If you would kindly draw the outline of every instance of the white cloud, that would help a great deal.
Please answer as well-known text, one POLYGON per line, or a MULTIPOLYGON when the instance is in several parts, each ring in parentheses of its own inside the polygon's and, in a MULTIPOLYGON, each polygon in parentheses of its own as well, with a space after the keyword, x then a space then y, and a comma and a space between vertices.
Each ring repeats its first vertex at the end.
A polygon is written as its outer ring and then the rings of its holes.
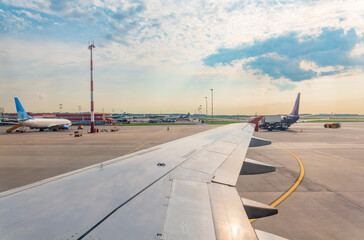
POLYGON ((43 100, 47 97, 47 94, 43 92, 38 92, 37 95, 38 100, 42 101, 43 100))
POLYGON ((47 8, 49 7, 49 1, 47 0, 3 0, 2 2, 7 5, 15 6, 17 7, 26 8, 38 11, 42 11, 47 8))
MULTIPOLYGON (((320 34, 322 27, 340 27, 347 29, 354 27, 359 35, 364 32, 364 20, 360 17, 364 9, 364 3, 360 1, 341 2, 343 1, 293 2, 285 4, 279 4, 248 2, 240 3, 242 7, 230 12, 225 11, 237 1, 211 2, 191 2, 185 3, 181 1, 146 1, 146 10, 138 15, 138 26, 120 35, 127 45, 118 46, 119 50, 126 48, 129 54, 128 60, 133 60, 137 64, 146 64, 155 65, 162 61, 168 61, 178 64, 188 61, 195 61, 215 52, 219 48, 232 48, 244 44, 249 44, 257 40, 262 40, 277 36, 291 31, 295 31, 304 35, 320 34), (151 18, 160 24, 157 28, 147 27, 151 18)), ((111 32, 118 40, 118 32, 111 32)))
POLYGON ((39 13, 34 14, 28 11, 22 10, 18 10, 20 11, 13 11, 16 12, 19 14, 23 14, 27 16, 27 17, 35 20, 39 22, 43 22, 47 21, 47 18, 42 17, 39 13))
POLYGON ((26 19, 19 17, 14 14, 10 12, 7 12, 3 11, 1 12, 0 13, 0 32, 5 31, 3 32, 10 31, 20 31, 25 29, 31 26, 31 22, 26 19))
POLYGON ((326 72, 339 71, 344 70, 344 66, 333 66, 319 67, 314 61, 310 61, 302 60, 300 63, 300 68, 306 71, 307 71, 311 70, 320 74, 322 72, 326 72))
MULTIPOLYGON (((95 0, 91 1, 81 0, 54 3, 58 1, 36 0, 27 1, 23 0, 4 0, 5 4, 22 7, 68 19, 77 19, 87 24, 91 18, 95 22, 98 15, 100 23, 99 27, 103 29, 102 35, 109 34, 116 43, 106 47, 113 51, 117 50, 116 55, 128 54, 125 60, 144 65, 156 65, 167 61, 177 64, 185 62, 195 61, 215 52, 219 48, 233 48, 243 44, 249 44, 257 40, 263 40, 293 31, 306 35, 319 34, 323 27, 329 27, 349 29, 354 27, 359 35, 364 32, 364 21, 361 15, 364 10, 364 2, 359 0, 342 1, 338 0, 330 1, 326 0, 318 1, 265 1, 261 2, 249 1, 216 1, 167 1, 151 0, 140 3, 132 0, 95 0), (119 11, 125 13, 141 4, 146 6, 144 10, 132 16, 127 16, 123 23, 111 17, 119 11), (99 13, 103 13, 107 14, 102 17, 99 13)), ((27 11, 27 16, 42 21, 41 16, 27 11)))
POLYGON ((78 64, 88 58, 87 54, 88 50, 79 46, 75 46, 59 41, 58 42, 40 39, 37 41, 31 41, 15 39, 5 37, 0 40, 0 44, 3 46, 8 46, 2 51, 4 56, 9 56, 0 60, 4 61, 8 61, 4 64, 16 65, 20 65, 19 64, 32 67, 40 67, 46 65, 69 66, 74 64, 78 64))
MULTIPOLYGON (((41 38, 24 32, 31 32, 33 27, 30 21, 0 9, 3 22, 0 26, 2 33, 16 28, 15 37, 10 34, 0 40, 1 46, 10 46, 0 53, 1 71, 10 73, 0 79, 12 92, 3 91, 1 95, 12 94, 32 82, 38 84, 31 88, 33 92, 38 92, 36 88, 40 83, 40 93, 48 92, 47 100, 53 97, 54 93, 61 90, 54 88, 56 82, 62 82, 63 94, 75 88, 72 83, 88 85, 89 53, 84 43, 74 43, 83 40, 90 31, 90 18, 99 20, 92 23, 100 30, 95 37, 96 48, 94 53, 96 74, 99 74, 98 91, 115 98, 112 102, 126 102, 117 96, 128 87, 130 94, 129 99, 135 97, 135 102, 139 102, 140 96, 135 93, 142 92, 153 102, 153 97, 166 96, 176 96, 182 92, 181 102, 188 96, 190 102, 194 102, 193 97, 203 94, 211 87, 216 88, 216 95, 225 96, 227 100, 219 99, 228 105, 232 102, 244 104, 248 100, 253 105, 257 101, 262 104, 277 95, 280 86, 289 84, 286 79, 273 80, 266 75, 254 75, 254 71, 246 71, 242 69, 243 61, 236 61, 229 65, 219 65, 215 67, 204 66, 201 59, 216 52, 220 48, 235 48, 243 44, 252 44, 257 40, 265 40, 292 31, 305 35, 319 35, 323 27, 342 28, 346 29, 355 28, 357 34, 364 35, 364 20, 362 16, 364 9, 364 2, 359 0, 342 1, 338 0, 273 2, 267 1, 163 1, 153 0, 145 1, 145 10, 127 17, 124 23, 111 17, 119 11, 127 12, 137 6, 137 1, 101 0, 89 1, 85 0, 67 1, 69 5, 50 8, 51 0, 3 0, 5 4, 22 8, 21 13, 40 22, 48 21, 50 26, 54 25, 67 35, 72 34, 75 41, 52 40, 52 36, 41 38), (110 34, 111 40, 104 40, 105 34, 110 34), (25 36, 29 39, 27 41, 18 39, 25 36), (110 94, 110 85, 115 94, 110 94), (20 35, 19 30, 26 30, 20 35), (74 24, 75 19, 80 23, 74 24), (75 24, 78 29, 72 28, 75 24), (258 95, 261 99, 255 100, 258 95)), ((313 62, 301 61, 301 68, 321 72, 340 70, 340 67, 330 68, 320 68, 313 62)), ((301 89, 311 92, 310 83, 294 83, 295 92, 301 89)), ((364 44, 360 44, 351 52, 352 56, 363 55, 364 44)), ((279 94, 290 101, 294 93, 286 91, 279 94)), ((313 82, 321 82, 336 76, 317 78, 313 82)), ((86 87, 81 99, 88 99, 88 88, 86 87)), ((335 83, 344 82, 345 76, 341 76, 335 83)), ((129 111, 133 111, 133 101, 129 101, 129 111)), ((329 79, 326 84, 316 86, 329 87, 329 79)), ((165 97, 162 101, 171 102, 165 97)), ((109 104, 105 99, 105 107, 109 104)), ((276 58, 282 56, 270 55, 276 58)))
POLYGON ((362 55, 364 55, 364 44, 363 42, 358 44, 354 47, 354 48, 350 53, 350 57, 356 57, 362 55))

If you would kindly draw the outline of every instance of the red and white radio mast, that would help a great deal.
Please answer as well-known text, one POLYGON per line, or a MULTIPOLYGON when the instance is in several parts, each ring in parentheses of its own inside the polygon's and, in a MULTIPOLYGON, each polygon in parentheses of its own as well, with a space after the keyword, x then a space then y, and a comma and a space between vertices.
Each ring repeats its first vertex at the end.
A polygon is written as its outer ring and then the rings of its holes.
POLYGON ((90 51, 90 57, 91 75, 91 133, 94 133, 95 131, 94 113, 94 107, 93 90, 93 62, 92 53, 92 49, 95 48, 94 41, 90 42, 88 48, 90 51))

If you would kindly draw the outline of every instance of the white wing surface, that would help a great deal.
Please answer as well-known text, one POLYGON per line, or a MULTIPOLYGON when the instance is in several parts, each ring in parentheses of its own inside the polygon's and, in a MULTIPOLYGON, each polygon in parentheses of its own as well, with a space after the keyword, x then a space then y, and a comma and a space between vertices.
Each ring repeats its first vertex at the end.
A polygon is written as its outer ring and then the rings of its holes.
POLYGON ((235 187, 254 130, 255 124, 238 123, 224 126, 115 159, 9 191, 0 194, 0 239, 168 239, 258 239, 249 221, 240 198, 235 187))

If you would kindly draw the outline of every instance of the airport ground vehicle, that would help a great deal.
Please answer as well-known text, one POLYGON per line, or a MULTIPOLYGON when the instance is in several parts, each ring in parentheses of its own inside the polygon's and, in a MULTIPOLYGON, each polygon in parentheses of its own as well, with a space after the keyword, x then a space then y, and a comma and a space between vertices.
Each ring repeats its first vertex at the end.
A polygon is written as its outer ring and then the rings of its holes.
POLYGON ((341 124, 339 123, 327 123, 323 126, 326 128, 341 128, 341 124))
POLYGON ((300 93, 298 93, 292 112, 288 115, 278 115, 264 116, 264 117, 261 121, 259 127, 263 129, 265 129, 269 131, 278 130, 286 130, 299 119, 299 112, 298 114, 299 109, 300 93))
POLYGON ((74 137, 81 137, 83 135, 82 132, 83 131, 74 131, 74 137))
POLYGON ((18 124, 16 125, 15 125, 5 131, 8 133, 10 133, 14 130, 22 126, 22 124, 18 124))
POLYGON ((264 116, 262 120, 261 119, 261 123, 259 126, 260 128, 265 129, 269 131, 278 130, 285 130, 290 126, 284 121, 282 121, 282 117, 284 116, 278 115, 273 115, 271 116, 264 116))

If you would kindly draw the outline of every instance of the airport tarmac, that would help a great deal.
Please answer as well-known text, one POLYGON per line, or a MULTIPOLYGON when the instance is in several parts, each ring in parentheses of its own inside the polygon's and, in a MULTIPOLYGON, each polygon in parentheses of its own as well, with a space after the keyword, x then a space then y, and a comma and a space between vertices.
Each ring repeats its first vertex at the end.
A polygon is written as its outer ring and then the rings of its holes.
POLYGON ((324 123, 296 123, 287 132, 274 132, 260 131, 254 135, 271 140, 274 144, 258 148, 251 148, 248 152, 247 157, 277 166, 275 172, 266 174, 246 176, 240 176, 237 189, 243 197, 259 201, 268 204, 272 203, 295 183, 300 173, 300 167, 295 157, 281 148, 291 151, 302 161, 304 169, 304 176, 303 180, 296 190, 280 204, 277 207, 279 211, 277 215, 256 220, 252 227, 292 239, 363 239, 364 233, 364 156, 364 123, 342 123, 342 129, 327 129, 323 127, 324 123))
MULTIPOLYGON (((0 127, 0 192, 58 175, 125 155, 131 151, 137 151, 207 130, 217 126, 211 125, 171 125, 169 132, 166 125, 156 125, 154 126, 121 126, 115 127, 120 130, 116 132, 101 132, 92 134, 88 134, 89 128, 85 126, 82 137, 74 137, 74 131, 77 130, 77 126, 72 126, 70 130, 62 131, 49 131, 39 132, 39 130, 28 130, 24 133, 16 133, 8 134, 5 132, 8 127, 0 127)), ((99 130, 104 129, 111 130, 115 126, 96 126, 99 130)))
MULTIPOLYGON (((323 129, 323 123, 297 123, 286 132, 272 132, 260 131, 254 135, 273 141, 273 145, 249 149, 247 156, 253 159, 277 166, 276 172, 266 174, 245 176, 239 177, 237 188, 242 197, 269 204, 273 202, 288 190, 296 181, 301 171, 297 159, 290 153, 284 150, 289 150, 301 160, 304 168, 304 177, 297 189, 277 206, 279 210, 278 215, 256 220, 253 224, 254 228, 269 232, 291 239, 362 239, 364 232, 362 226, 364 222, 364 187, 362 183, 364 178, 364 123, 343 123, 341 129, 323 129)), ((50 132, 38 132, 32 131, 21 134, 5 134, 6 127, 0 127, 0 192, 117 157, 134 150, 136 151, 216 127, 216 125, 172 125, 169 132, 166 126, 133 126, 119 127, 120 131, 109 133, 85 134, 81 137, 75 138, 72 131, 50 132)))

